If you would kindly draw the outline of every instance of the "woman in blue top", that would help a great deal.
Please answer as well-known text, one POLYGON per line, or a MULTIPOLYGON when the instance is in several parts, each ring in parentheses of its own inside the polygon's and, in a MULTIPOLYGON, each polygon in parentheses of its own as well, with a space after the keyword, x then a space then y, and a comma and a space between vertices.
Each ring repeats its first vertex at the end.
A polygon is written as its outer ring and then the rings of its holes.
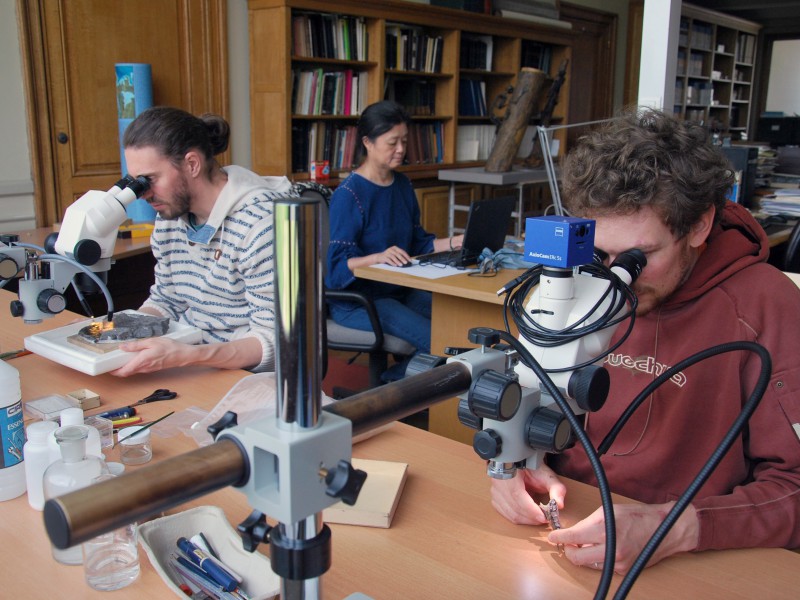
MULTIPOLYGON (((430 352, 431 293, 394 285, 357 279, 353 273, 356 268, 382 263, 397 266, 407 264, 413 256, 460 246, 463 236, 439 239, 425 231, 420 224, 420 210, 409 178, 393 170, 403 163, 407 146, 409 117, 402 107, 391 101, 381 101, 367 107, 360 116, 357 131, 365 158, 358 168, 337 187, 330 200, 330 240, 327 258, 326 286, 332 289, 350 289, 362 292, 373 298, 384 331, 409 342, 420 352, 430 352)), ((369 331, 371 327, 365 309, 351 302, 338 301, 329 303, 331 315, 336 322, 348 327, 369 331)))

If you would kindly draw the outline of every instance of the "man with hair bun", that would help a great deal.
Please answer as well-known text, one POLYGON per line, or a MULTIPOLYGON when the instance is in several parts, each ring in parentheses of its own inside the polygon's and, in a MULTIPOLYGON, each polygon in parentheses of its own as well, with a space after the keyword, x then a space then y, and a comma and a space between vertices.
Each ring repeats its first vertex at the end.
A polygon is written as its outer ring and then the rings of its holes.
POLYGON ((227 149, 231 128, 222 117, 208 114, 198 117, 177 108, 153 107, 141 113, 128 127, 122 139, 129 175, 147 178, 151 188, 142 196, 158 214, 150 243, 156 260, 155 279, 150 295, 139 310, 198 327, 202 332, 203 344, 191 345, 160 337, 123 343, 120 349, 137 354, 129 363, 112 373, 121 377, 191 364, 230 369, 243 368, 258 372, 275 370, 274 335, 275 317, 273 291, 273 200, 295 194, 287 177, 262 177, 240 166, 220 166, 214 157, 227 149))

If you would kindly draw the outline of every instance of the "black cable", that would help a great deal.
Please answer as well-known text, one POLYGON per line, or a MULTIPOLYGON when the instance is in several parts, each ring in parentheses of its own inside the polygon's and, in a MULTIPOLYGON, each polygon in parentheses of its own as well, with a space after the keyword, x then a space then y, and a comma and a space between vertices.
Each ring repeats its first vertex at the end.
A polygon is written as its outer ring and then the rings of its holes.
POLYGON ((609 268, 598 261, 581 266, 581 272, 609 281, 609 287, 591 309, 580 319, 561 330, 553 330, 544 327, 530 316, 525 307, 525 303, 531 291, 539 282, 543 269, 542 265, 536 265, 504 286, 498 293, 506 293, 503 312, 505 331, 510 332, 508 317, 509 313, 521 337, 538 347, 556 347, 616 325, 627 319, 629 321, 627 329, 616 343, 608 347, 604 353, 579 364, 561 368, 549 368, 544 370, 549 373, 555 373, 581 369, 596 362, 615 350, 625 341, 632 331, 638 299, 632 289, 609 268), (607 308, 593 322, 581 327, 610 296, 607 308), (629 310, 623 310, 627 304, 629 310))
POLYGON ((614 513, 610 490, 604 470, 597 454, 581 424, 558 388, 524 345, 516 338, 507 332, 495 329, 502 339, 511 345, 518 353, 522 362, 534 371, 547 392, 552 396, 564 414, 585 451, 588 457, 597 480, 605 516, 604 520, 606 540, 605 556, 599 584, 595 594, 595 599, 601 600, 606 597, 613 576, 616 547, 616 533, 614 513))
POLYGON ((615 593, 614 600, 625 599, 635 581, 646 566, 655 551, 669 531, 739 436, 760 402, 771 377, 771 359, 767 350, 761 345, 751 342, 740 341, 721 344, 695 354, 677 364, 664 372, 637 396, 600 445, 598 454, 603 454, 613 442, 615 437, 642 401, 658 387, 674 375, 686 368, 709 357, 733 351, 752 351, 760 357, 762 365, 758 380, 751 395, 723 439, 686 490, 677 501, 651 538, 647 542, 615 593))

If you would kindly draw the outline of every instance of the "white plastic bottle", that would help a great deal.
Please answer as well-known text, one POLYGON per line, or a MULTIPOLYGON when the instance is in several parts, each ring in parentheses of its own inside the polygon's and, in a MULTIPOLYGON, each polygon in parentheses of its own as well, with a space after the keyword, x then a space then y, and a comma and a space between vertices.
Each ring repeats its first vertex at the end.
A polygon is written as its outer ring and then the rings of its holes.
MULTIPOLYGON (((81 408, 75 407, 62 410, 60 414, 60 427, 81 425, 85 425, 83 411, 81 408)), ((100 435, 96 428, 89 426, 89 436, 86 445, 86 450, 87 454, 103 459, 105 458, 102 452, 101 441, 100 435)), ((48 443, 50 448, 51 463, 52 462, 61 458, 61 453, 53 432, 49 437, 48 443)))
POLYGON ((0 452, 0 501, 13 499, 25 493, 26 489, 25 476, 23 460, 23 448, 25 440, 19 371, 4 361, 0 361, 0 452))
POLYGON ((37 510, 43 510, 44 501, 43 482, 44 472, 51 463, 50 450, 48 443, 48 437, 58 426, 55 421, 36 421, 29 424, 26 431, 28 439, 23 448, 25 476, 28 495, 28 501, 31 507, 37 510))

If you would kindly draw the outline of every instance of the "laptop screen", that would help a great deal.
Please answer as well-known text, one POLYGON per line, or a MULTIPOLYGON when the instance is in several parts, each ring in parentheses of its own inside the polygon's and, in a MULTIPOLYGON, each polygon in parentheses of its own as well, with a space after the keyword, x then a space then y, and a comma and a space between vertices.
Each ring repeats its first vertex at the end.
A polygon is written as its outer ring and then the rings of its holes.
POLYGON ((503 247, 508 228, 508 224, 515 206, 516 196, 505 196, 501 197, 476 200, 471 203, 464 235, 462 258, 475 260, 486 247, 494 253, 503 247))

